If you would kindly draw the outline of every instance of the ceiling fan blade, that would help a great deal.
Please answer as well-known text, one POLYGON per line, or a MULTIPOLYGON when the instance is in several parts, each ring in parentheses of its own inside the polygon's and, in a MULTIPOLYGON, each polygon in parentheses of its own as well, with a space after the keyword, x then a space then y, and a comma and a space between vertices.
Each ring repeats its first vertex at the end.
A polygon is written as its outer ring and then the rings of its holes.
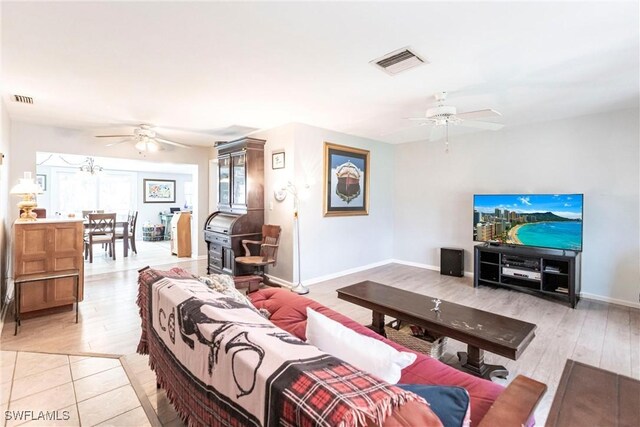
POLYGON ((154 139, 157 141, 167 144, 183 148, 187 148, 187 149, 191 148, 190 146, 172 141, 156 136, 154 139))
POLYGON ((130 141, 129 139, 125 139, 120 141, 111 143, 105 145, 105 147, 109 147, 119 145, 130 141))
POLYGON ((502 115, 499 112, 492 109, 485 109, 481 110, 473 111, 456 114, 456 117, 467 120, 470 119, 477 119, 493 117, 498 117, 502 115))
POLYGON ((463 120, 455 124, 458 126, 473 128, 489 130, 497 130, 502 129, 505 125, 498 123, 487 122, 479 121, 475 121, 463 120))
POLYGON ((432 119, 425 117, 407 117, 409 118, 405 118, 405 119, 413 121, 432 121, 432 119))
POLYGON ((96 138, 105 138, 122 137, 133 137, 136 135, 95 135, 96 138))

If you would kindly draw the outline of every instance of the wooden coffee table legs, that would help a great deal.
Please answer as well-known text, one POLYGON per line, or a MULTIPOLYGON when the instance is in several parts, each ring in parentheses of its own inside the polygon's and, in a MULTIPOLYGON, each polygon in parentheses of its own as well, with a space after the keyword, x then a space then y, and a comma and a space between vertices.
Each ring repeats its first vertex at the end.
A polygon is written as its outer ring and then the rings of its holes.
POLYGON ((370 327, 373 331, 379 334, 384 336, 385 335, 384 331, 385 323, 385 315, 377 312, 376 311, 372 311, 372 323, 370 327))
POLYGON ((461 365, 455 367, 461 370, 476 376, 491 380, 493 376, 506 379, 508 375, 508 371, 504 366, 487 364, 484 363, 484 350, 469 344, 467 352, 458 352, 457 355, 461 365))
MULTIPOLYGON (((508 371, 504 366, 487 364, 484 363, 484 350, 472 345, 467 345, 467 352, 457 352, 459 363, 454 365, 456 368, 476 376, 491 380, 492 376, 506 379, 508 375, 508 371)), ((370 329, 379 334, 384 335, 385 318, 384 314, 372 310, 372 323, 370 329)))

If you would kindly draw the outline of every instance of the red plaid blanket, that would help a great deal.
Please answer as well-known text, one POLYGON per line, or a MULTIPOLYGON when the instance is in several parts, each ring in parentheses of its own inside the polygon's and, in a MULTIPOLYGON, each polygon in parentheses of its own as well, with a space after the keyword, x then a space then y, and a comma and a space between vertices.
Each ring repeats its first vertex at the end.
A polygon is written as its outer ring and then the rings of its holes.
POLYGON ((253 425, 258 426, 363 426, 368 424, 381 425, 393 409, 412 401, 424 402, 416 395, 385 383, 358 369, 305 343, 276 327, 249 308, 228 301, 222 295, 208 289, 184 270, 179 269, 163 272, 148 269, 140 273, 138 298, 143 330, 138 353, 149 354, 151 367, 155 370, 159 382, 183 419, 190 426, 220 425, 225 426, 253 425))

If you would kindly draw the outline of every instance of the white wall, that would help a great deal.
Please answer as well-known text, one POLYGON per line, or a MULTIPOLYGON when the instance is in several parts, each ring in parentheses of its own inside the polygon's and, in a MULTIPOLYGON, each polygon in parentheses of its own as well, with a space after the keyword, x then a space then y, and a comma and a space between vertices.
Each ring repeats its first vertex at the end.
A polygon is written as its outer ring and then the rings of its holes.
POLYGON ((616 112, 510 128, 497 132, 483 132, 450 138, 450 152, 446 155, 443 142, 421 142, 398 145, 395 152, 395 187, 394 258, 434 266, 439 266, 439 248, 451 246, 465 248, 465 271, 472 271, 472 197, 474 193, 584 193, 584 233, 582 261, 582 292, 606 299, 637 303, 640 290, 640 204, 639 133, 638 110, 626 110, 616 112))
MULTIPOLYGON (((0 207, 0 312, 4 307, 5 301, 8 291, 7 284, 8 272, 10 260, 10 240, 8 237, 11 231, 12 221, 10 215, 11 208, 15 208, 14 202, 8 194, 10 189, 9 170, 9 163, 11 159, 10 137, 11 133, 11 121, 9 117, 3 100, 0 100, 0 207)), ((2 320, 0 315, 0 328, 2 325, 2 320)))
POLYGON ((250 135, 257 138, 266 140, 264 155, 264 165, 265 175, 264 180, 265 202, 265 224, 279 225, 282 229, 278 254, 278 264, 274 267, 269 267, 268 274, 273 277, 291 283, 294 279, 294 268, 295 270, 293 251, 293 198, 289 195, 284 202, 276 202, 273 195, 276 188, 286 185, 289 181, 294 182, 294 171, 296 166, 294 162, 294 132, 295 124, 290 124, 250 135), (285 168, 272 170, 272 152, 285 150, 285 168))
POLYGON ((265 222, 279 225, 283 228, 279 252, 278 266, 270 270, 271 275, 289 282, 297 281, 298 264, 296 259, 293 224, 293 197, 289 194, 284 202, 278 203, 273 196, 274 190, 292 181, 301 194, 299 222, 300 226, 301 265, 301 278, 304 283, 312 283, 324 277, 331 276, 341 272, 392 259, 392 243, 393 209, 391 204, 393 187, 393 146, 377 141, 320 128, 294 123, 266 131, 258 132, 250 136, 267 140, 265 148, 265 222), (370 214, 365 216, 323 217, 323 161, 325 141, 348 146, 370 150, 371 179, 370 184, 370 214), (285 151, 285 169, 272 170, 271 154, 278 151, 285 151), (309 190, 304 190, 305 185, 309 185, 309 190))
MULTIPOLYGON (((137 159, 159 163, 180 163, 197 165, 197 179, 194 183, 194 199, 199 201, 201 208, 194 206, 194 227, 195 231, 192 240, 195 248, 194 255, 206 255, 206 247, 202 232, 208 212, 208 168, 209 148, 203 147, 193 147, 189 149, 170 149, 144 155, 139 154, 132 144, 123 144, 116 146, 106 147, 104 142, 98 140, 85 131, 33 124, 24 122, 14 121, 11 127, 11 147, 13 155, 9 170, 9 182, 16 182, 22 175, 24 171, 31 171, 35 176, 36 168, 36 151, 104 157, 125 158, 137 159)), ((17 212, 10 211, 11 215, 10 219, 11 223, 17 218, 17 212)))
POLYGON ((294 151, 295 175, 295 182, 300 185, 307 183, 310 187, 307 198, 301 202, 300 211, 301 251, 301 276, 304 283, 345 271, 392 259, 393 253, 393 231, 394 149, 392 145, 369 139, 305 125, 297 124, 294 130, 295 147, 294 151), (324 141, 370 151, 370 204, 369 215, 358 216, 323 217, 323 177, 324 141))

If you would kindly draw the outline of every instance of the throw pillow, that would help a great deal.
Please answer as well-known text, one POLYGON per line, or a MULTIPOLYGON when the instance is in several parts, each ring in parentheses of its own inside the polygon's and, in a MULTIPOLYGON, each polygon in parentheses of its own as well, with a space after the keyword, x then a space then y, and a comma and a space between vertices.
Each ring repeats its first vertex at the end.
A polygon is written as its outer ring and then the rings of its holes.
POLYGON ((210 274, 212 275, 198 277, 198 280, 206 285, 213 290, 231 298, 236 302, 247 305, 259 313, 264 317, 268 319, 270 317, 270 313, 265 309, 257 309, 247 297, 235 288, 235 284, 231 276, 221 274, 210 274))
POLYGON ((330 354, 339 358, 362 370, 370 373, 391 384, 397 383, 401 376, 401 370, 410 365, 417 359, 416 353, 400 352, 383 342, 360 334, 329 318, 307 307, 307 325, 306 330, 307 342, 330 354))
POLYGON ((468 393, 463 387, 438 386, 434 386, 418 384, 398 384, 399 387, 405 390, 410 391, 425 399, 429 404, 432 411, 438 416, 444 427, 462 427, 470 425, 470 398, 468 393))

